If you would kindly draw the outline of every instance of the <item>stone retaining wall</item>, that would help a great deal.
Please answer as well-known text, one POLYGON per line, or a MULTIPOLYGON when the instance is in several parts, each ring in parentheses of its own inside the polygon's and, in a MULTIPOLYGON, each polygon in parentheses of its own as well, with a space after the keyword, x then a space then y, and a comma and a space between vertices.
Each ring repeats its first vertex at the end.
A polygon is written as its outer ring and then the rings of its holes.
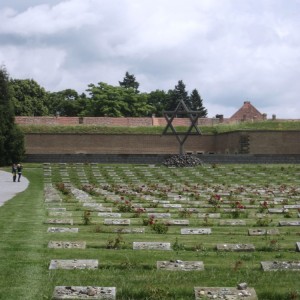
MULTIPOLYGON (((107 154, 28 154, 25 161, 33 163, 35 162, 42 163, 46 162, 53 163, 122 163, 145 164, 160 164, 171 155, 146 155, 139 154, 141 155, 107 154)), ((219 155, 215 154, 207 155, 197 155, 204 163, 213 164, 265 164, 270 163, 287 164, 300 164, 300 155, 242 155, 244 154, 236 155, 219 155)))

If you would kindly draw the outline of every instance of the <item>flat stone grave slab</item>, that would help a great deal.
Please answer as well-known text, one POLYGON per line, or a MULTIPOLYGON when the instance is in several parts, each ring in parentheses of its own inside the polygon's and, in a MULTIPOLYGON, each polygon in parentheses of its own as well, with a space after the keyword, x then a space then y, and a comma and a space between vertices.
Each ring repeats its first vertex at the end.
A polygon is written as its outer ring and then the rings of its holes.
POLYGON ((300 226, 300 221, 279 221, 279 225, 282 226, 300 226))
POLYGON ((167 242, 133 242, 133 250, 171 250, 171 244, 167 242))
POLYGON ((83 207, 91 208, 95 208, 102 207, 102 204, 100 203, 96 203, 90 202, 88 203, 83 203, 83 207))
POLYGON ((101 205, 103 204, 99 203, 93 203, 89 202, 87 203, 83 203, 83 208, 86 209, 93 211, 104 212, 112 212, 112 208, 110 207, 105 207, 101 205))
POLYGON ((219 213, 199 213, 198 216, 198 218, 208 218, 217 219, 221 217, 221 214, 219 213))
POLYGON ((190 261, 174 260, 176 261, 170 260, 172 261, 157 261, 157 269, 167 270, 172 271, 203 271, 204 269, 204 265, 202 261, 190 261))
POLYGON ((300 242, 296 242, 296 251, 300 252, 300 242))
POLYGON ((201 208, 188 207, 190 208, 185 208, 178 210, 181 212, 186 212, 184 211, 191 213, 199 213, 200 209, 201 208))
POLYGON ((269 208, 268 211, 270 214, 281 214, 287 212, 288 212, 288 210, 283 208, 269 208))
POLYGON ((129 233, 140 234, 145 233, 145 228, 118 228, 114 229, 114 232, 119 233, 125 233, 123 234, 129 233))
POLYGON ((153 203, 165 204, 169 204, 170 202, 171 201, 163 200, 152 200, 153 203))
POLYGON ((63 260, 51 260, 50 264, 49 269, 97 269, 98 267, 98 260, 85 260, 81 259, 65 260, 61 259, 63 260))
POLYGON ((243 220, 220 220, 220 223, 218 224, 225 226, 245 226, 246 224, 247 223, 243 220))
POLYGON ((171 219, 164 221, 164 224, 167 225, 172 225, 187 226, 189 225, 189 220, 182 220, 174 219, 171 219))
POLYGON ((183 206, 180 204, 174 204, 168 203, 170 204, 163 204, 163 207, 166 208, 180 208, 183 206))
POLYGON ((47 231, 47 232, 54 233, 78 233, 79 231, 79 229, 77 228, 73 228, 57 227, 49 227, 47 231))
POLYGON ((73 219, 49 219, 45 221, 45 224, 60 224, 69 225, 73 225, 73 219))
POLYGON ((300 209, 300 204, 295 204, 297 205, 284 205, 284 209, 300 209))
POLYGON ((98 217, 114 218, 121 218, 121 213, 114 213, 104 212, 100 212, 99 214, 98 212, 98 217))
POLYGON ((49 211, 48 214, 48 216, 53 217, 71 217, 72 215, 72 213, 71 212, 61 211, 49 211))
POLYGON ((205 299, 218 299, 239 300, 243 300, 241 299, 250 300, 258 300, 258 298, 254 289, 253 288, 249 288, 242 290, 237 289, 239 288, 229 287, 195 287, 194 290, 195 294, 195 298, 196 300, 205 299))
POLYGON ((109 300, 115 300, 116 298, 116 288, 114 287, 106 287, 86 286, 88 287, 80 286, 56 286, 53 293, 53 300, 70 299, 94 299, 98 300, 102 299, 109 300))
POLYGON ((104 219, 104 225, 130 225, 130 219, 104 219))
POLYGON ((280 233, 278 229, 248 229, 248 235, 253 236, 270 235, 279 235, 280 233))
POLYGON ((147 213, 148 217, 153 217, 158 219, 159 217, 159 219, 164 218, 171 218, 171 214, 169 213, 148 213, 148 215, 147 213))
POLYGON ((217 244, 216 247, 217 250, 220 251, 231 251, 235 252, 242 251, 246 251, 248 252, 255 251, 255 246, 252 244, 217 244))
POLYGON ((66 210, 66 208, 59 207, 51 208, 48 207, 47 210, 53 212, 51 211, 56 212, 65 212, 66 210))
POLYGON ((264 271, 300 271, 300 261, 263 261, 262 260, 261 265, 264 271))
POLYGON ((71 241, 73 242, 67 241, 49 241, 48 246, 48 248, 61 249, 85 249, 86 247, 86 242, 80 241, 71 241))
POLYGON ((211 228, 182 228, 181 230, 181 234, 185 235, 194 234, 203 235, 207 234, 211 234, 211 228))

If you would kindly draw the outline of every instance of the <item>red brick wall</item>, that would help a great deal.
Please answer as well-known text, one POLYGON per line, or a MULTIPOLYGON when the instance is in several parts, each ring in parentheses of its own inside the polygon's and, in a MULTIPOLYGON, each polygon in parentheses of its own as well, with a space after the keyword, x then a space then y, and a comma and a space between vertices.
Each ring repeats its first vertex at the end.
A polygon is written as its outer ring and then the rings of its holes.
MULTIPOLYGON (((50 125, 77 125, 81 124, 81 119, 83 125, 90 125, 113 126, 138 127, 139 126, 166 126, 167 123, 164 117, 159 117, 129 118, 122 117, 118 118, 108 117, 85 117, 80 119, 79 117, 37 117, 17 116, 14 121, 18 124, 24 124, 29 125, 33 124, 50 125)), ((219 123, 219 120, 215 118, 202 118, 198 120, 198 125, 213 125, 219 123)), ((190 126, 190 118, 175 118, 172 123, 175 126, 190 126)), ((224 123, 228 123, 228 119, 224 119, 224 123)))
MULTIPOLYGON (((77 154, 81 153, 90 154, 174 154, 179 153, 179 145, 175 136, 145 135, 116 135, 82 134, 25 134, 25 146, 27 154, 77 154)), ((189 136, 185 144, 185 151, 195 153, 200 152, 209 153, 230 154, 239 153, 240 149, 240 138, 245 135, 249 135, 249 154, 300 154, 300 131, 271 132, 267 131, 256 132, 252 131, 243 131, 216 135, 189 136)))

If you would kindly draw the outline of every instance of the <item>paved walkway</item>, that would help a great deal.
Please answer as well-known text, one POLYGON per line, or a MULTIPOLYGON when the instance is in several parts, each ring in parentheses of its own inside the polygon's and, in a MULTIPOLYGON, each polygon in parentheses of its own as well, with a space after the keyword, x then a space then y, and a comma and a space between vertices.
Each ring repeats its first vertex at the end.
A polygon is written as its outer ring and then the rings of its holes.
POLYGON ((29 183, 29 182, 26 178, 22 176, 21 178, 21 182, 13 182, 12 175, 11 173, 3 171, 0 170, 0 205, 1 207, 4 203, 4 202, 12 198, 18 193, 23 191, 28 187, 29 183))

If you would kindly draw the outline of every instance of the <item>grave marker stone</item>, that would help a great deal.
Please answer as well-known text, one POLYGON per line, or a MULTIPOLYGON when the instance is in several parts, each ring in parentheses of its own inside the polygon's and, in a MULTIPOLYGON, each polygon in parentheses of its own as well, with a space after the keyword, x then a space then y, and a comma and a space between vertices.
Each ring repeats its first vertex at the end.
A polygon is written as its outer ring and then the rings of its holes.
POLYGON ((217 244, 216 247, 217 250, 220 251, 231 251, 235 252, 244 251, 250 252, 255 250, 255 248, 253 244, 217 244))
POLYGON ((49 227, 47 231, 47 232, 52 233, 78 233, 79 231, 79 229, 77 228, 73 228, 57 227, 49 227))
POLYGON ((86 247, 86 242, 79 241, 75 242, 77 241, 72 242, 68 241, 49 241, 48 246, 48 248, 61 249, 61 248, 65 249, 69 249, 73 248, 78 249, 85 249, 86 247))
POLYGON ((133 242, 133 250, 171 250, 171 244, 167 242, 133 242))
POLYGON ((57 260, 51 260, 49 268, 50 270, 55 269, 98 269, 98 260, 93 260, 89 259, 83 260, 85 259, 75 259, 69 260, 59 259, 57 260))
POLYGON ((49 219, 44 222, 46 224, 56 224, 69 225, 73 225, 73 219, 49 219))
POLYGON ((231 287, 195 287, 194 289, 195 295, 195 299, 198 300, 215 299, 242 300, 242 299, 247 300, 258 300, 255 290, 252 288, 248 288, 241 290, 237 288, 231 287))
POLYGON ((204 269, 204 265, 202 261, 190 261, 174 260, 176 261, 171 260, 169 261, 157 261, 157 269, 173 271, 203 271, 204 269))
POLYGON ((262 260, 261 265, 264 271, 300 271, 300 261, 263 261, 262 260))
POLYGON ((104 219, 104 225, 130 225, 130 219, 104 219))
POLYGON ((87 286, 56 286, 53 293, 53 300, 71 299, 75 300, 76 299, 84 299, 105 300, 115 300, 116 298, 116 288, 114 287, 109 287, 87 286))
POLYGON ((181 230, 181 234, 184 235, 196 234, 200 235, 211 234, 211 228, 182 228, 181 230))
POLYGON ((278 229, 248 229, 248 235, 253 236, 270 235, 279 235, 280 233, 278 229))

